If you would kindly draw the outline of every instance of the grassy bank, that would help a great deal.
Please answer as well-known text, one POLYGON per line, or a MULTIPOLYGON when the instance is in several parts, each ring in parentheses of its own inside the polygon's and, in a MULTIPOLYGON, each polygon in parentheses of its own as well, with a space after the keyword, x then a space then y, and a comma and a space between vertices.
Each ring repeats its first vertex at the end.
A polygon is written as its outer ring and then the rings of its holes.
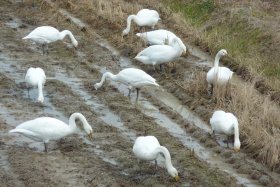
POLYGON ((278 90, 280 89, 280 66, 278 60, 280 56, 279 51, 279 42, 280 42, 277 31, 277 24, 279 2, 275 1, 269 1, 265 2, 257 1, 231 1, 209 0, 200 1, 192 0, 163 0, 169 6, 171 10, 181 14, 189 24, 191 30, 195 30, 200 34, 195 34, 192 42, 197 45, 206 47, 214 55, 219 49, 224 48, 228 51, 230 59, 226 60, 228 64, 234 63, 247 68, 255 76, 259 77, 263 76, 269 85, 278 90))

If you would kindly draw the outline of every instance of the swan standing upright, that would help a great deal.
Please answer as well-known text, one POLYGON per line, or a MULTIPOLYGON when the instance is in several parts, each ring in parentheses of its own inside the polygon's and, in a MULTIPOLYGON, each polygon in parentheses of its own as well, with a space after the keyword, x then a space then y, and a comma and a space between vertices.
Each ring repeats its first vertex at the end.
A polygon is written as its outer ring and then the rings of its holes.
MULTIPOLYGON (((178 175, 178 171, 173 166, 171 162, 171 157, 169 152, 167 148, 163 146, 160 145, 156 137, 152 136, 139 136, 135 141, 133 148, 133 152, 136 157, 141 160, 151 161, 155 160, 156 161, 157 157, 162 153, 165 159, 165 165, 168 172, 171 176, 175 178, 176 182, 177 181, 180 179, 178 175)), ((157 162, 155 162, 156 163, 157 165, 157 162)))
MULTIPOLYGON (((210 119, 210 122, 214 136, 217 132, 219 134, 223 134, 227 135, 227 140, 228 138, 228 136, 234 135, 234 149, 237 153, 240 149, 241 143, 240 144, 239 136, 239 132, 238 121, 236 117, 231 113, 227 113, 223 111, 219 110, 217 111, 215 111, 210 119)), ((227 146, 228 144, 228 139, 227 141, 227 146)))
POLYGON ((44 70, 38 67, 36 68, 30 67, 27 71, 25 78, 25 82, 26 82, 28 89, 28 97, 29 95, 29 87, 37 87, 38 89, 38 102, 43 103, 44 101, 43 91, 43 87, 46 81, 46 76, 44 70))
POLYGON ((157 30, 147 32, 139 33, 135 34, 150 45, 171 45, 173 38, 177 38, 179 40, 177 40, 179 44, 183 50, 184 53, 186 53, 186 47, 180 38, 178 37, 173 33, 167 30, 161 29, 157 30))
POLYGON ((109 78, 115 81, 128 85, 129 89, 129 95, 130 97, 131 90, 134 88, 136 88, 137 92, 136 102, 138 101, 139 91, 141 87, 146 86, 150 86, 148 85, 155 86, 159 86, 156 82, 156 80, 152 77, 143 71, 139 69, 133 68, 127 68, 122 70, 117 74, 115 75, 109 72, 104 73, 100 82, 94 85, 96 90, 101 87, 106 79, 107 78, 109 78))
POLYGON ((126 29, 123 30, 122 35, 123 36, 127 35, 129 33, 131 26, 131 21, 133 21, 139 26, 149 26, 153 28, 155 28, 154 27, 160 19, 158 12, 154 10, 146 9, 142 9, 136 14, 138 15, 129 15, 127 19, 127 25, 126 29))
POLYGON ((56 28, 49 26, 40 26, 33 30, 33 31, 23 38, 21 39, 29 39, 37 43, 42 44, 43 52, 43 54, 47 54, 48 52, 48 44, 59 40, 63 40, 66 35, 68 35, 70 38, 72 45, 73 43, 74 49, 78 46, 78 42, 77 41, 70 30, 64 30, 60 32, 56 28))
POLYGON ((33 140, 37 141, 44 142, 45 148, 45 152, 47 152, 48 151, 47 144, 50 140, 57 140, 62 138, 68 135, 73 134, 78 132, 78 128, 76 125, 75 120, 77 119, 81 120, 83 127, 84 130, 87 134, 90 140, 91 139, 93 138, 93 132, 92 128, 88 123, 85 117, 80 113, 74 113, 70 116, 69 121, 69 125, 55 118, 47 117, 43 117, 37 118, 33 120, 27 121, 19 125, 14 129, 9 131, 11 133, 18 133, 23 135, 33 140))
POLYGON ((160 68, 163 63, 167 63, 172 61, 181 56, 183 50, 184 50, 180 44, 177 37, 172 39, 172 43, 169 45, 156 45, 150 46, 139 52, 135 58, 137 60, 145 64, 149 64, 154 66, 157 64, 161 65, 160 66, 160 68))
POLYGON ((229 68, 225 67, 219 67, 219 61, 221 57, 227 55, 227 51, 225 49, 221 49, 216 55, 214 63, 214 67, 213 67, 208 71, 206 79, 208 83, 208 92, 211 93, 212 93, 213 88, 213 84, 217 83, 219 85, 223 85, 228 83, 232 77, 233 73, 229 68))

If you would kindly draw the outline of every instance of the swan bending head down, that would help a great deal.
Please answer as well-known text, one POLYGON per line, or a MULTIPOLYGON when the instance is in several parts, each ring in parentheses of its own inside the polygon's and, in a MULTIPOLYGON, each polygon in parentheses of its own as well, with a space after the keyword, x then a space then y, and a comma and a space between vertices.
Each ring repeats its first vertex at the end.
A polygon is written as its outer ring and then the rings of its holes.
POLYGON ((72 44, 74 47, 76 49, 78 45, 78 42, 73 35, 71 31, 67 30, 64 30, 60 32, 56 28, 49 26, 40 26, 35 29, 30 33, 26 36, 21 39, 28 39, 40 44, 42 44, 43 50, 43 54, 47 54, 48 52, 48 44, 59 40, 62 40, 66 37, 64 36, 69 36, 70 39, 72 44))
POLYGON ((16 128, 9 131, 11 133, 18 133, 23 135, 33 140, 41 142, 44 142, 45 148, 45 152, 48 152, 47 145, 50 140, 57 140, 69 135, 77 133, 80 131, 76 124, 75 120, 78 119, 82 122, 82 126, 87 135, 90 140, 93 138, 93 132, 92 128, 88 123, 85 117, 80 113, 74 113, 70 116, 69 121, 69 125, 58 119, 49 117, 41 117, 31 120, 25 122, 17 126, 16 128))
POLYGON ((141 69, 133 68, 126 68, 122 70, 117 74, 115 75, 110 72, 106 72, 103 74, 100 82, 95 84, 94 86, 96 90, 100 88, 103 84, 107 78, 111 79, 111 80, 119 82, 124 84, 128 86, 129 88, 129 94, 130 96, 131 89, 136 88, 137 92, 136 102, 138 99, 138 97, 140 88, 144 87, 145 86, 159 86, 156 82, 156 80, 148 74, 142 70, 141 69))
POLYGON ((168 172, 176 181, 179 181, 180 177, 179 177, 177 169, 173 167, 170 154, 167 148, 163 146, 160 145, 156 137, 152 136, 139 136, 135 141, 133 148, 133 152, 136 157, 141 160, 145 160, 150 161, 155 160, 156 162, 157 157, 161 154, 164 156, 165 160, 165 165, 168 172))
POLYGON ((127 19, 127 25, 126 29, 123 30, 122 35, 123 36, 127 35, 129 33, 131 26, 131 22, 133 21, 139 26, 149 26, 153 28, 155 28, 154 27, 160 19, 158 12, 155 10, 146 9, 142 9, 136 14, 138 15, 129 15, 127 19))
POLYGON ((240 144, 239 133, 238 121, 237 118, 231 113, 227 113, 221 110, 217 110, 219 111, 215 111, 210 119, 211 128, 212 128, 214 135, 215 133, 220 134, 224 134, 228 136, 234 135, 234 149, 237 153, 240 149, 241 143, 240 144))
POLYGON ((28 95, 29 93, 29 87, 37 87, 38 89, 38 102, 43 103, 44 101, 43 91, 43 87, 46 81, 46 77, 45 73, 43 69, 38 67, 36 68, 30 67, 27 71, 25 78, 25 82, 26 82, 28 89, 28 95))

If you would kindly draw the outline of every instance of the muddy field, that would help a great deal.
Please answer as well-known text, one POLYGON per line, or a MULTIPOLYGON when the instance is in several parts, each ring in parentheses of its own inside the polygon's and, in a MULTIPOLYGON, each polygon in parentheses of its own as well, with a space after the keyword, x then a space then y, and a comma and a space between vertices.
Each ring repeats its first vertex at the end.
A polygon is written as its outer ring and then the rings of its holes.
MULTIPOLYGON (((192 102, 192 97, 181 87, 188 82, 194 72, 208 69, 209 65, 205 60, 214 58, 208 56, 201 51, 192 50, 192 55, 182 57, 176 62, 178 67, 175 73, 166 68, 166 72, 153 72, 151 67, 143 66, 133 60, 129 49, 125 48, 119 51, 110 45, 110 40, 105 37, 111 29, 105 27, 97 31, 89 28, 84 32, 76 25, 46 6, 41 9, 40 4, 33 8, 27 3, 3 0, 0 7, 0 119, 0 176, 1 186, 216 186, 280 186, 279 174, 269 170, 254 160, 241 149, 241 153, 235 153, 232 149, 232 143, 228 149, 223 141, 224 137, 218 137, 218 143, 210 136, 209 115, 213 112, 200 105, 192 102), (33 141, 20 135, 7 133, 8 131, 25 121, 42 116, 51 116, 67 122, 70 115, 75 112, 80 112, 85 116, 95 132, 93 141, 89 141, 81 134, 64 138, 59 141, 50 142, 48 154, 43 152, 44 148, 43 143, 33 141), (146 162, 138 163, 132 152, 133 143, 136 137, 142 135, 154 135, 159 139, 160 143, 169 149, 174 167, 179 171, 180 181, 176 182, 168 174, 163 164, 163 158, 158 159, 160 166, 155 173, 153 162, 146 162), (97 92, 94 88, 94 84, 100 80, 102 73, 109 71, 116 73, 126 67, 137 67, 143 69, 157 79, 161 88, 144 88, 141 92, 138 104, 135 103, 136 93, 132 93, 131 98, 127 97, 128 91, 127 86, 109 81, 97 92), (49 45, 49 56, 43 56, 41 48, 35 44, 21 39, 35 28, 42 25, 53 25, 60 29, 65 28, 72 31, 79 42, 79 46, 76 56, 72 54, 71 46, 68 39, 49 45), (33 88, 29 98, 24 82, 24 78, 27 68, 32 67, 42 67, 46 71, 47 80, 44 90, 45 103, 41 105, 36 102, 37 90, 33 88), (185 79, 186 83, 177 83, 178 78, 185 79)), ((72 14, 76 18, 83 22, 83 18, 78 15, 72 14)))

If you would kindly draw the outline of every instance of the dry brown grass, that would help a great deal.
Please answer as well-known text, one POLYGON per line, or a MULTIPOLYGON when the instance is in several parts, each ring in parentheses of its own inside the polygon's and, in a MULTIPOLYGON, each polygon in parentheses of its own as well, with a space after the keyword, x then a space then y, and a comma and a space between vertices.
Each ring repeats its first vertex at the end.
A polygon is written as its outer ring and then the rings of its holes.
MULTIPOLYGON (((230 112, 236 115, 238 119, 240 128, 242 147, 242 149, 251 154, 256 159, 272 168, 279 170, 280 158, 280 123, 279 106, 270 100, 268 96, 260 95, 254 88, 254 83, 246 83, 235 80, 230 89, 230 96, 225 94, 225 90, 220 91, 218 87, 214 88, 214 92, 211 98, 212 101, 209 108, 213 108, 213 110, 221 109, 225 111, 230 112)), ((207 84, 205 80, 206 76, 206 72, 197 72, 186 87, 189 92, 195 94, 196 98, 201 96, 207 97, 207 84)))

